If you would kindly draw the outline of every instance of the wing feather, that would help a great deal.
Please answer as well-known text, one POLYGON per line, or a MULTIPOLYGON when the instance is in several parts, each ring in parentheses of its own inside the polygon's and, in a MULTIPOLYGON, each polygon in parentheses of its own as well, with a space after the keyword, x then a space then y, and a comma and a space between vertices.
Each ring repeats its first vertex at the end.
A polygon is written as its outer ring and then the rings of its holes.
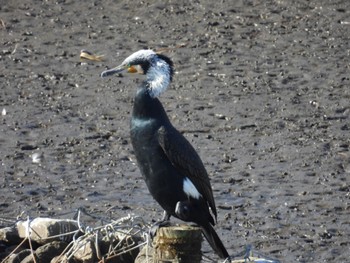
POLYGON ((190 179, 199 192, 204 198, 208 203, 215 217, 216 222, 217 214, 216 209, 209 178, 206 170, 199 156, 195 150, 185 137, 174 128, 172 127, 161 126, 158 131, 158 141, 161 147, 166 155, 174 166, 178 170, 190 179))

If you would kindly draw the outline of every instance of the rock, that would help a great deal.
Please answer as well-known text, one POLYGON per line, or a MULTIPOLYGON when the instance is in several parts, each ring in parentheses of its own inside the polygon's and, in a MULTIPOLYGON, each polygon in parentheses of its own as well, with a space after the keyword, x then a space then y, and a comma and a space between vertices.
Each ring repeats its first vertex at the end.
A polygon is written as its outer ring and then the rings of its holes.
POLYGON ((78 261, 77 261, 73 258, 68 259, 66 255, 60 255, 62 256, 57 256, 52 259, 50 263, 78 263, 78 261))
POLYGON ((150 246, 146 245, 145 244, 137 256, 135 260, 135 263, 141 263, 154 262, 153 257, 154 252, 154 248, 150 246))
POLYGON ((5 263, 16 263, 19 261, 16 260, 15 262, 14 259, 17 255, 15 254, 13 254, 9 256, 4 262, 5 263))
POLYGON ((96 258, 97 258, 96 253, 95 245, 94 244, 95 238, 92 236, 89 237, 84 239, 83 239, 76 243, 75 243, 74 247, 75 249, 79 248, 74 254, 74 258, 80 262, 89 263, 94 263, 96 258))
POLYGON ((73 220, 61 219, 39 218, 30 221, 30 228, 28 232, 28 222, 29 221, 19 221, 17 224, 17 228, 19 237, 24 238, 28 235, 26 234, 29 232, 31 240, 33 240, 40 244, 45 244, 54 241, 62 241, 69 242, 72 238, 73 234, 69 235, 57 236, 62 234, 75 231, 79 229, 77 221, 73 220))
POLYGON ((25 249, 16 254, 12 254, 5 262, 6 263, 21 263, 23 259, 27 257, 27 256, 31 254, 31 250, 29 249, 25 249))
MULTIPOLYGON (((125 234, 115 233, 116 236, 119 235, 123 238, 113 240, 112 244, 108 241, 104 240, 103 235, 99 236, 98 244, 98 248, 100 252, 101 256, 104 256, 105 260, 110 263, 117 262, 130 263, 134 263, 136 257, 139 252, 139 248, 135 248, 127 252, 121 253, 123 251, 123 247, 126 250, 130 249, 130 246, 135 246, 138 242, 138 237, 125 236, 125 234), (108 257, 106 256, 108 252, 111 244, 115 249, 118 243, 118 254, 113 254, 108 257), (124 240, 120 243, 121 239, 124 240)), ((78 250, 74 253, 74 257, 78 262, 91 263, 97 262, 99 261, 95 244, 96 240, 95 236, 88 236, 74 244, 73 250, 78 250)))
MULTIPOLYGON (((52 242, 39 247, 34 253, 34 258, 35 256, 36 263, 49 263, 55 257, 60 255, 66 247, 67 243, 60 241, 54 241, 52 242)), ((33 255, 27 255, 29 256, 25 257, 21 263, 30 263, 34 262, 33 259, 33 255)))
POLYGON ((67 243, 66 242, 58 241, 53 241, 53 242, 46 244, 38 248, 35 252, 35 253, 38 257, 40 259, 37 263, 41 262, 43 263, 47 263, 51 261, 54 257, 58 256, 63 252, 67 245, 67 243))
MULTIPOLYGON (((25 242, 20 245, 18 243, 13 245, 9 245, 5 243, 0 246, 0 260, 1 260, 9 256, 9 254, 11 258, 13 258, 23 251, 28 249, 28 243, 25 242)), ((9 261, 4 261, 7 262, 9 261)), ((4 262, 2 262, 0 261, 2 263, 4 262)), ((10 262, 12 262, 11 260, 10 262)))
POLYGON ((39 261, 38 257, 34 254, 35 255, 29 254, 31 255, 26 256, 20 263, 38 263, 39 261), (35 258, 35 262, 34 262, 33 256, 35 258))
POLYGON ((3 241, 9 244, 16 244, 20 243, 21 239, 19 236, 18 232, 15 226, 11 226, 13 227, 7 227, 0 229, 0 241, 3 241))

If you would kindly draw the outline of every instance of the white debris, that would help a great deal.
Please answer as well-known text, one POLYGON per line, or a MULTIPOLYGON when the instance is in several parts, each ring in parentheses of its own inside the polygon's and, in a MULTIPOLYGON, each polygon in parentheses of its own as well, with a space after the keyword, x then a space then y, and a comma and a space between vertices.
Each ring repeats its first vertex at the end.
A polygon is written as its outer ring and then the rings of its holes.
POLYGON ((42 159, 42 154, 38 153, 34 153, 33 155, 32 153, 32 162, 35 163, 40 163, 42 159))

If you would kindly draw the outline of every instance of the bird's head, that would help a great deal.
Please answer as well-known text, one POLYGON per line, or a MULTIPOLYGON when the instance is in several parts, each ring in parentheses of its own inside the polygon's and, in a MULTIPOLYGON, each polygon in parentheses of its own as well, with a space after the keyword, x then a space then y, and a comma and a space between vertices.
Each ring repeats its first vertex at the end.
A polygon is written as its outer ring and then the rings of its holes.
POLYGON ((173 71, 173 64, 169 57, 159 54, 151 50, 140 50, 127 57, 119 66, 105 71, 101 73, 101 77, 106 77, 111 75, 117 73, 121 72, 125 70, 130 73, 138 73, 146 75, 147 88, 151 97, 155 97, 159 96, 162 92, 166 90, 170 83, 172 79, 173 71))

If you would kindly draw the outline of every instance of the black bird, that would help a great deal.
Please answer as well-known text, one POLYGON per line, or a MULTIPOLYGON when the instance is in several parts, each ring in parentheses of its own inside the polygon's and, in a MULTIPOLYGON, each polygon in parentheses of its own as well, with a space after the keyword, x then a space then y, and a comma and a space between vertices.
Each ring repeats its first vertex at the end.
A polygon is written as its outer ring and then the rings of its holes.
POLYGON ((173 127, 161 103, 157 97, 166 90, 172 80, 173 72, 173 62, 167 57, 150 50, 141 50, 127 57, 120 66, 103 72, 100 77, 105 77, 126 70, 130 72, 138 72, 146 75, 146 79, 138 89, 135 97, 131 121, 131 140, 139 167, 149 190, 153 197, 165 211, 163 221, 167 221, 172 216, 188 222, 193 222, 199 225, 209 243, 221 258, 229 257, 228 253, 213 227, 217 218, 217 213, 208 174, 198 154, 182 134, 173 127), (210 214, 209 206, 215 218, 210 214))

